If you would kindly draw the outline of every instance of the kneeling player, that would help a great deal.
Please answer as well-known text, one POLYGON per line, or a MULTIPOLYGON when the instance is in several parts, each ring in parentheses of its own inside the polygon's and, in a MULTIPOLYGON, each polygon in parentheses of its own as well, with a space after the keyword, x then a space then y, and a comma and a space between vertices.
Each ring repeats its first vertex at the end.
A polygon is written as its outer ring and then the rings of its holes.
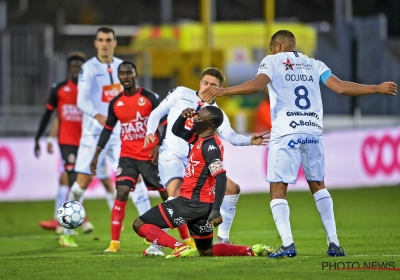
POLYGON ((183 244, 162 230, 167 227, 174 228, 187 223, 190 232, 195 241, 200 256, 267 256, 274 250, 269 246, 258 244, 252 247, 227 244, 213 244, 213 230, 212 225, 217 226, 222 223, 220 209, 226 188, 226 173, 222 165, 223 155, 223 147, 221 141, 215 133, 217 128, 222 124, 223 114, 219 108, 212 106, 205 106, 198 112, 193 109, 185 109, 173 125, 172 132, 194 146, 190 152, 180 196, 176 199, 164 202, 153 208, 135 220, 133 226, 138 235, 145 238, 150 242, 156 241, 158 245, 168 247, 174 250, 167 258, 182 257, 190 257, 196 255, 196 249, 183 244), (186 119, 193 117, 193 130, 186 130, 184 126, 186 119))

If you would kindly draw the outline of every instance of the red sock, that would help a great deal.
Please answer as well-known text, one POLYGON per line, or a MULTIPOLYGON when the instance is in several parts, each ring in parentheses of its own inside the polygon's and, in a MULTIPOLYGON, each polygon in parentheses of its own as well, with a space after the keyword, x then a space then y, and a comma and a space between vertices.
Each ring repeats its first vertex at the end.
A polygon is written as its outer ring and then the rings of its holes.
POLYGON ((180 236, 182 240, 185 240, 190 238, 189 232, 187 224, 184 224, 182 225, 177 228, 179 232, 180 236))
POLYGON ((112 240, 120 241, 120 236, 122 225, 124 219, 126 206, 127 202, 122 201, 115 199, 113 208, 111 212, 111 221, 112 219, 111 226, 111 230, 112 240))
POLYGON ((246 246, 242 246, 230 244, 217 244, 212 247, 212 252, 213 256, 254 256, 254 254, 251 248, 251 247, 246 246))
POLYGON ((142 237, 146 238, 147 241, 152 242, 156 240, 157 245, 159 245, 173 249, 178 248, 183 246, 185 245, 181 243, 176 239, 169 235, 160 228, 154 225, 150 224, 144 224, 139 228, 138 235, 142 237))

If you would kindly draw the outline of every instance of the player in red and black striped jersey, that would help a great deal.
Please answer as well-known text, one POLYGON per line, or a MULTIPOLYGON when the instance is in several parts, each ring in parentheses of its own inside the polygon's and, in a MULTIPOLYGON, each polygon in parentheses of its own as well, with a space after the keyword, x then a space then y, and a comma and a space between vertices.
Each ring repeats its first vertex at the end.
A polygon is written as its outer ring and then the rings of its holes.
POLYGON ((179 197, 162 203, 137 218, 134 222, 133 227, 137 234, 150 242, 157 240, 157 244, 174 249, 173 253, 166 258, 189 257, 196 255, 196 250, 183 244, 162 230, 167 227, 174 228, 187 223, 190 232, 195 241, 200 256, 267 256, 273 251, 272 247, 258 244, 251 247, 220 243, 213 245, 213 227, 222 224, 222 217, 220 211, 226 188, 226 172, 223 166, 223 146, 215 131, 221 124, 223 120, 223 112, 216 106, 206 106, 199 111, 189 108, 184 110, 175 122, 172 128, 172 132, 186 141, 193 146, 189 154, 189 162, 186 169, 179 197), (193 118, 193 130, 185 130, 185 123, 188 118, 193 118))
POLYGON ((143 148, 143 141, 146 135, 147 125, 147 120, 152 110, 158 106, 160 102, 158 95, 143 88, 136 85, 137 70, 135 64, 129 61, 123 61, 118 68, 118 76, 121 83, 124 87, 124 91, 112 99, 109 105, 108 115, 105 126, 101 133, 96 150, 95 154, 91 163, 90 168, 93 176, 96 174, 96 168, 99 156, 101 152, 106 145, 112 133, 114 127, 119 120, 121 127, 121 151, 119 161, 119 165, 116 176, 116 185, 117 193, 112 212, 112 219, 111 226, 112 240, 109 247, 105 252, 117 252, 120 248, 120 234, 126 206, 129 197, 130 191, 134 191, 136 183, 140 174, 149 190, 158 190, 163 200, 168 198, 167 192, 160 182, 157 165, 160 136, 156 135, 156 140, 145 148, 143 148))

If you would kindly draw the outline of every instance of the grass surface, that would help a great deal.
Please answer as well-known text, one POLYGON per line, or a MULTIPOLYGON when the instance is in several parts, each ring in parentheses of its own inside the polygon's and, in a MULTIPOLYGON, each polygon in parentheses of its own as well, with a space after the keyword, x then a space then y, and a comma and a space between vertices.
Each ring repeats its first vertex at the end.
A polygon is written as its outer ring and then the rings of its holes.
MULTIPOLYGON (((308 192, 289 192, 288 199, 291 211, 291 221, 293 234, 298 251, 298 258, 277 260, 265 258, 239 257, 221 257, 177 259, 167 259, 155 257, 142 257, 141 254, 147 246, 131 229, 131 223, 138 214, 132 203, 129 203, 121 237, 121 252, 114 254, 103 254, 110 241, 110 215, 105 200, 89 200, 85 202, 85 207, 92 222, 96 227, 94 232, 88 235, 81 234, 75 238, 79 248, 63 248, 59 246, 54 232, 45 231, 38 226, 38 221, 50 218, 53 210, 53 202, 0 203, 0 279, 62 279, 68 277, 72 279, 260 279, 324 279, 328 278, 337 279, 400 279, 400 270, 334 270, 322 269, 323 262, 328 262, 332 267, 336 264, 341 268, 345 265, 352 267, 364 266, 364 262, 369 265, 381 266, 391 262, 393 266, 400 269, 400 187, 388 187, 330 191, 333 198, 339 238, 348 256, 344 258, 332 258, 325 256, 327 248, 325 233, 312 197, 308 192), (348 264, 337 264, 346 261, 348 264)), ((268 194, 241 195, 238 205, 238 209, 231 232, 231 240, 239 244, 248 245, 263 243, 278 248, 281 243, 270 212, 268 194)), ((168 232, 177 237, 177 230, 171 230, 168 232)), ((167 248, 163 251, 168 254, 172 251, 167 248)), ((152 205, 160 201, 153 200, 152 205)))

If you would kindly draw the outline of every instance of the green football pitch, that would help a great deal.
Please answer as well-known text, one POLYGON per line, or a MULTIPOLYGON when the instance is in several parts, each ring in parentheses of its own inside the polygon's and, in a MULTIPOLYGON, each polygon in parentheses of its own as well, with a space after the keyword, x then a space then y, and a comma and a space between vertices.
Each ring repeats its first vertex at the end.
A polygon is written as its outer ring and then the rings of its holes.
MULTIPOLYGON (((37 202, 0 203, 0 279, 271 279, 323 279, 327 278, 340 279, 400 279, 400 186, 395 187, 367 188, 330 191, 333 198, 339 238, 348 256, 341 258, 326 257, 327 244, 324 230, 312 196, 307 192, 289 192, 288 199, 291 212, 291 223, 298 254, 297 258, 280 260, 257 257, 223 257, 168 259, 157 257, 142 257, 141 254, 147 246, 131 229, 131 223, 138 214, 132 203, 129 203, 121 237, 121 251, 114 254, 103 253, 110 243, 110 214, 105 200, 87 200, 84 204, 90 219, 95 226, 95 231, 87 235, 79 234, 75 239, 80 247, 74 248, 63 248, 59 246, 54 232, 45 231, 39 227, 38 222, 50 218, 54 207, 51 201, 37 202), (370 269, 343 270, 342 268, 356 268, 366 266, 370 269)), ((265 194, 241 195, 231 233, 231 240, 238 244, 251 245, 262 243, 278 248, 281 244, 269 207, 269 195, 265 194)), ((168 232, 177 237, 176 229, 168 232)), ((161 200, 153 198, 152 206, 161 200)), ((168 254, 172 251, 165 247, 164 252, 168 254)))

